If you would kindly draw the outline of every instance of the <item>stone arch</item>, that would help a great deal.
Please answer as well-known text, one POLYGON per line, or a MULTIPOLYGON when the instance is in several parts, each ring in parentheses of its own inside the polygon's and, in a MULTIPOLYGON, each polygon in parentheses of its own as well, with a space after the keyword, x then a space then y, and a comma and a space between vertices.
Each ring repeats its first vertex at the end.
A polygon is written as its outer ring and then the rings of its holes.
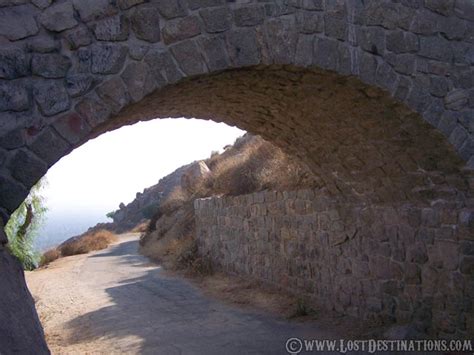
MULTIPOLYGON (((332 201, 391 207, 407 206, 407 218, 426 232, 422 238, 432 239, 436 230, 453 229, 456 233, 439 234, 435 238, 467 239, 472 231, 472 195, 474 158, 473 113, 473 57, 474 7, 469 0, 450 2, 422 1, 321 1, 291 0, 285 1, 165 0, 66 0, 54 2, 35 0, 11 0, 0 7, 0 113, 0 213, 4 222, 27 194, 29 189, 57 160, 92 137, 127 124, 158 117, 194 117, 226 122, 263 136, 308 164, 320 178, 321 192, 329 195, 332 201), (417 213, 413 222, 410 215, 413 205, 417 213)), ((465 286, 454 295, 460 304, 472 295, 467 278, 471 275, 469 250, 456 247, 451 255, 468 262, 461 275, 458 265, 445 276, 465 286)), ((393 222, 394 214, 388 209, 385 218, 393 222)), ((433 252, 442 260, 441 246, 433 252)), ((421 291, 413 285, 418 303, 421 291)))
MULTIPOLYGON (((97 126, 111 125, 128 112, 126 107, 153 92, 167 92, 169 87, 179 83, 178 88, 190 79, 232 69, 277 65, 323 70, 338 73, 325 79, 336 83, 354 81, 340 76, 356 77, 369 87, 380 87, 385 93, 364 88, 366 96, 377 101, 379 97, 393 97, 392 102, 402 102, 444 134, 468 167, 473 167, 472 31, 473 9, 469 0, 446 4, 413 2, 375 1, 366 3, 357 1, 281 1, 228 3, 222 0, 154 1, 134 0, 108 1, 70 0, 53 3, 34 1, 14 1, 0 9, 0 35, 2 39, 0 80, 2 121, 0 128, 0 158, 2 162, 0 198, 1 212, 4 220, 26 195, 28 189, 59 158, 100 130, 97 126)), ((288 136, 279 140, 291 149, 300 141, 288 136)), ((232 123, 253 130, 243 117, 234 117, 232 123)), ((297 154, 307 157, 311 147, 303 147, 297 154)), ((278 134, 253 128, 269 138, 278 134)), ((433 152, 432 160, 442 159, 443 154, 433 152)), ((197 115, 187 109, 186 115, 197 115)), ((168 110, 170 115, 180 110, 168 110)), ((230 120, 222 114, 219 119, 230 120)), ((458 169, 464 164, 456 162, 458 169)), ((210 111, 207 118, 214 118, 210 111)))

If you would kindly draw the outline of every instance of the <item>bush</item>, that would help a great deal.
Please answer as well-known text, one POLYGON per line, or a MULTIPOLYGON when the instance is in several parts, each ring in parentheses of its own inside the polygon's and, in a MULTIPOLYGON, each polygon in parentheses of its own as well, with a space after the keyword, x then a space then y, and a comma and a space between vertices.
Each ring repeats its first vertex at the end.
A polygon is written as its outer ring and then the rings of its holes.
POLYGON ((150 222, 151 221, 147 221, 149 220, 142 222, 135 226, 131 231, 133 233, 144 233, 148 230, 150 222))
POLYGON ((40 260, 39 266, 41 267, 47 265, 53 261, 59 259, 61 256, 61 252, 56 248, 55 248, 47 251, 43 254, 40 260))
POLYGON ((59 247, 60 251, 63 256, 68 256, 88 253, 92 251, 101 250, 106 248, 113 242, 117 241, 117 236, 111 232, 106 230, 98 230, 85 234, 74 239, 70 241, 67 241, 59 247))

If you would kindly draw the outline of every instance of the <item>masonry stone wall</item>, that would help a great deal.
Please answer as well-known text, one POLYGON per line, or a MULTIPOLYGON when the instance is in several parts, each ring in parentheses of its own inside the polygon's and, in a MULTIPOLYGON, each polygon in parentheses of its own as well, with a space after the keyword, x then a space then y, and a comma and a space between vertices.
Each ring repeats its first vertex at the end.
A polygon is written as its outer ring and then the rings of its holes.
POLYGON ((359 317, 381 320, 414 323, 435 335, 450 338, 465 338, 474 335, 474 224, 472 218, 473 211, 460 204, 445 201, 423 206, 407 203, 394 206, 365 204, 333 200, 316 189, 288 192, 262 192, 243 196, 201 199, 195 201, 196 233, 200 253, 210 258, 216 268, 230 272, 253 277, 307 297, 320 307, 359 317))

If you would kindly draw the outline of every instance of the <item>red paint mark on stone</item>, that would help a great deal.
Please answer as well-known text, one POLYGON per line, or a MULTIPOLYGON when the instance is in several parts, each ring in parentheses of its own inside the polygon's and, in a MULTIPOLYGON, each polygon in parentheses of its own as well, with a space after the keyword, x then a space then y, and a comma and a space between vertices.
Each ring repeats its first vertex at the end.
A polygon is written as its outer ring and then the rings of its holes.
POLYGON ((26 131, 25 129, 27 135, 30 136, 34 136, 38 134, 40 132, 40 128, 33 126, 31 126, 27 128, 26 127, 26 131))
POLYGON ((83 130, 84 126, 83 118, 76 113, 71 113, 68 118, 68 124, 72 132, 79 133, 83 130))

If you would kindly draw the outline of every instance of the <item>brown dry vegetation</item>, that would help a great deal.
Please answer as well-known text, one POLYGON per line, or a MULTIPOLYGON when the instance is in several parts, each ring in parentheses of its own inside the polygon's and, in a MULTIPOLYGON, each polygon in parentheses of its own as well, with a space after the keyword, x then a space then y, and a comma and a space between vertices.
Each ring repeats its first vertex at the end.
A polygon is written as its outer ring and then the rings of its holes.
POLYGON ((148 220, 141 223, 140 223, 133 228, 130 232, 133 233, 144 233, 148 230, 150 222, 148 220))
POLYGON ((105 249, 111 244, 118 240, 115 234, 107 230, 102 229, 100 230, 94 230, 77 237, 68 240, 56 248, 51 249, 44 253, 41 259, 40 266, 45 266, 51 262, 59 258, 69 256, 80 254, 85 254, 93 251, 105 249))
POLYGON ((61 257, 61 252, 56 248, 54 248, 47 251, 42 255, 39 266, 41 267, 44 266, 61 257))
POLYGON ((111 232, 106 230, 99 230, 89 233, 85 234, 69 242, 64 243, 60 246, 61 256, 67 256, 88 253, 92 251, 101 250, 106 248, 112 243, 117 241, 117 236, 111 232))
POLYGON ((318 180, 303 163, 287 155, 279 148, 257 136, 246 135, 237 140, 232 147, 228 148, 224 153, 212 155, 206 162, 212 173, 211 177, 203 181, 196 194, 201 196, 224 195, 239 195, 251 193, 263 190, 275 190, 284 191, 318 186, 318 180))

